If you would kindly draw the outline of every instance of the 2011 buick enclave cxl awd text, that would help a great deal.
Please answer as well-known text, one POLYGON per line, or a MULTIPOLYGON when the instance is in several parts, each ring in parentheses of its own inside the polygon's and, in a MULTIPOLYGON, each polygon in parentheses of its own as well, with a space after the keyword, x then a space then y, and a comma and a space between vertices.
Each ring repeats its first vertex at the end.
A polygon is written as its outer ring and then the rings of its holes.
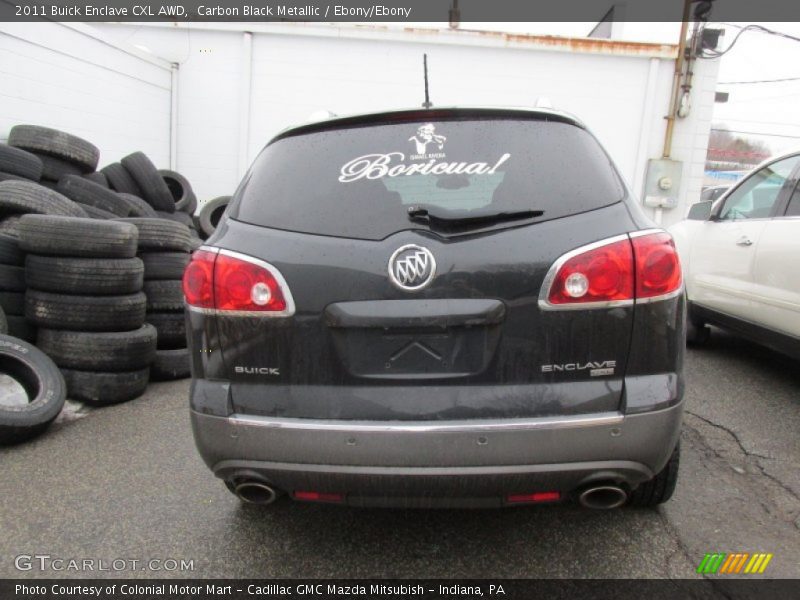
POLYGON ((670 499, 677 477, 682 410, 685 303, 680 266, 671 237, 646 219, 597 140, 575 118, 555 111, 524 109, 457 108, 397 111, 332 119, 285 130, 267 145, 244 178, 215 234, 195 254, 183 277, 192 360, 191 417, 197 446, 206 463, 242 500, 267 504, 284 492, 294 499, 376 506, 498 506, 576 500, 588 507, 653 506, 670 499))

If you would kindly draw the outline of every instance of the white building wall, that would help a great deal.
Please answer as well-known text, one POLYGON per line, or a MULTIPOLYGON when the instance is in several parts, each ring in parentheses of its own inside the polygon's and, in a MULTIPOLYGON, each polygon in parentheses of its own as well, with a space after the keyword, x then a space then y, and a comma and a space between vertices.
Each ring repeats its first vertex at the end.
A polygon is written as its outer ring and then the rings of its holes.
POLYGON ((33 124, 61 129, 89 140, 101 149, 101 166, 137 150, 143 150, 159 164, 168 166, 170 154, 170 123, 171 77, 169 64, 107 41, 93 29, 85 26, 43 22, 18 24, 0 23, 0 140, 6 140, 12 126, 21 123, 33 124))

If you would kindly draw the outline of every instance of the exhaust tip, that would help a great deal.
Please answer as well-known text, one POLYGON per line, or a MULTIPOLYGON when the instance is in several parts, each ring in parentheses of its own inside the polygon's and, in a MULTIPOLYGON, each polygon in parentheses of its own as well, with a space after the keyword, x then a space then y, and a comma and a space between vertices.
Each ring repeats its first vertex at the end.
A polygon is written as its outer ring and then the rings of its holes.
POLYGON ((627 501, 628 495, 623 489, 615 485, 604 485, 591 487, 586 489, 580 494, 579 499, 581 505, 587 508, 596 509, 612 509, 620 507, 627 501))
POLYGON ((277 493, 275 489, 264 483, 256 481, 246 481, 236 485, 234 489, 235 494, 243 501, 251 504, 266 505, 273 503, 277 497, 277 493))

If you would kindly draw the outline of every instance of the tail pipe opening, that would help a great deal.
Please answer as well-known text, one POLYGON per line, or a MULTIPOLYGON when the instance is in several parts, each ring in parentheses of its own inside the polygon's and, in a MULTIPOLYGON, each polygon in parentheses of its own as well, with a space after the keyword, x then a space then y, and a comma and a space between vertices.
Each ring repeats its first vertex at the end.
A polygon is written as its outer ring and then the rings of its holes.
POLYGON ((267 484, 260 481, 249 480, 238 483, 234 488, 234 492, 238 498, 247 503, 262 505, 267 505, 272 503, 278 498, 278 491, 267 484))
POLYGON ((613 509, 624 505, 628 498, 627 492, 622 488, 614 484, 605 484, 588 487, 579 494, 579 501, 582 506, 593 509, 613 509))

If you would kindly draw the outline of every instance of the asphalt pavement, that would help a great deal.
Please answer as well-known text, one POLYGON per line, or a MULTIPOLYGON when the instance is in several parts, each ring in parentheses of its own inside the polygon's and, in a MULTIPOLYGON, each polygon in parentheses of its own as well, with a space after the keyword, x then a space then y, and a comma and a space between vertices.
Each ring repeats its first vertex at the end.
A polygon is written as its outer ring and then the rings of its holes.
POLYGON ((591 511, 571 506, 549 506, 477 511, 356 509, 285 501, 269 507, 243 506, 207 469, 195 451, 187 411, 188 381, 152 384, 142 399, 65 419, 36 441, 0 450, 0 577, 340 577, 485 577, 490 578, 583 577, 697 577, 695 570, 706 552, 768 552, 774 555, 765 577, 800 577, 800 363, 716 330, 708 347, 687 351, 687 400, 679 483, 674 499, 658 510, 591 511), (71 570, 69 559, 91 560, 94 570, 71 570), (61 572, 38 568, 54 559, 64 559, 61 572), (182 561, 191 561, 191 570, 172 569, 182 561))

